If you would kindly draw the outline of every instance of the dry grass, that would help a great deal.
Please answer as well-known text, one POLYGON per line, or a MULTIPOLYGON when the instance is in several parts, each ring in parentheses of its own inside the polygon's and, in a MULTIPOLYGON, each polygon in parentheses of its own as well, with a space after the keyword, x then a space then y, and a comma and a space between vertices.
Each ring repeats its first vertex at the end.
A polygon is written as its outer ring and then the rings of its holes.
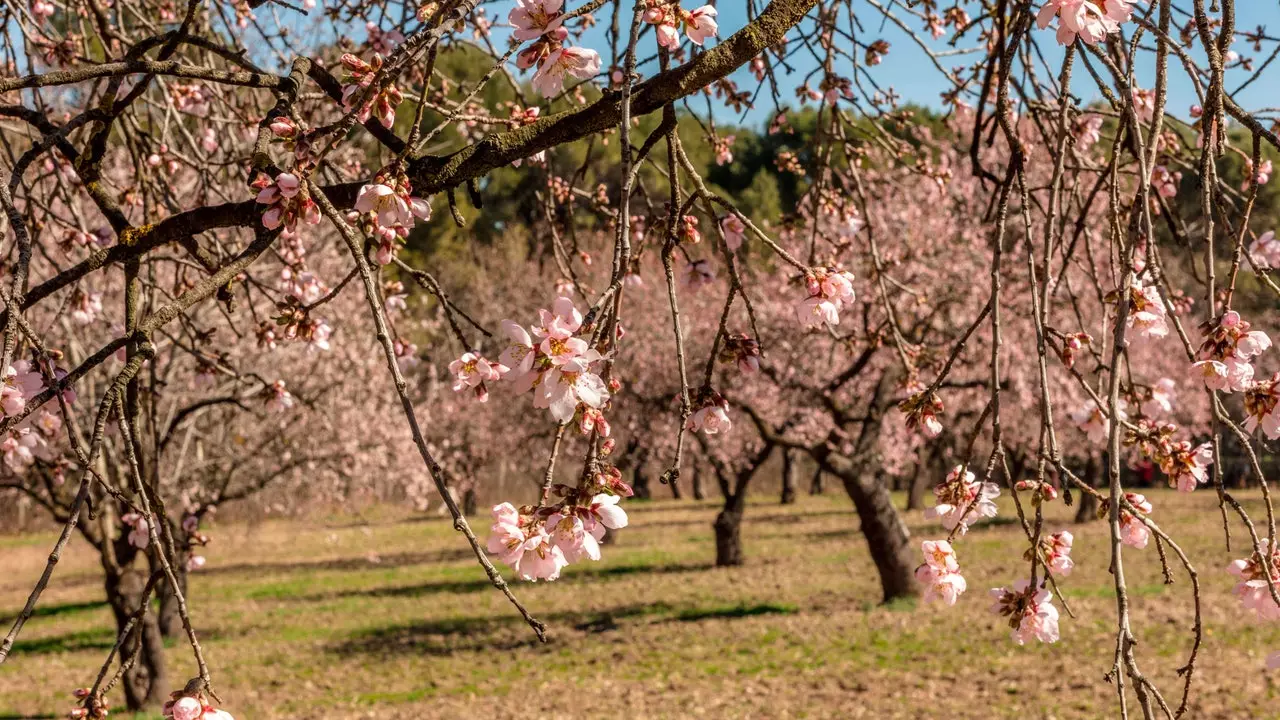
MULTIPOLYGON (((216 686, 237 718, 638 717, 1113 718, 1114 689, 1103 680, 1112 653, 1114 607, 1107 568, 1105 528, 1100 522, 1075 528, 1077 569, 1067 582, 1067 597, 1078 618, 1063 618, 1063 640, 1054 646, 1017 647, 988 607, 987 588, 1024 574, 1020 530, 1008 523, 974 529, 958 548, 971 588, 955 609, 878 605, 878 583, 847 499, 833 493, 783 508, 762 497, 749 508, 744 536, 749 565, 736 569, 711 568, 713 503, 631 503, 632 525, 597 565, 572 567, 558 583, 517 586, 522 598, 552 627, 552 640, 541 646, 491 588, 447 523, 384 511, 362 523, 348 517, 216 527, 207 570, 193 579, 194 618, 213 666, 216 686)), ((1155 518, 1180 532, 1204 582, 1205 645, 1198 664, 1191 718, 1270 718, 1277 687, 1262 668, 1267 650, 1280 647, 1280 629, 1247 621, 1233 597, 1214 496, 1204 491, 1189 497, 1157 492, 1155 518)), ((63 716, 71 689, 89 682, 114 637, 94 557, 80 545, 71 551, 11 659, 0 667, 0 717, 63 716)), ((1183 575, 1164 586, 1154 546, 1126 554, 1142 663, 1172 697, 1191 637, 1190 588, 1183 575)), ((0 539, 0 615, 13 617, 42 566, 52 536, 0 539)), ((173 642, 169 653, 175 688, 195 672, 186 647, 173 642)), ((1070 511, 1058 506, 1050 513, 1052 530, 1064 525, 1070 511)), ((915 513, 909 521, 916 535, 937 533, 915 513)), ((1255 517, 1263 515, 1252 496, 1247 504, 1255 517)))

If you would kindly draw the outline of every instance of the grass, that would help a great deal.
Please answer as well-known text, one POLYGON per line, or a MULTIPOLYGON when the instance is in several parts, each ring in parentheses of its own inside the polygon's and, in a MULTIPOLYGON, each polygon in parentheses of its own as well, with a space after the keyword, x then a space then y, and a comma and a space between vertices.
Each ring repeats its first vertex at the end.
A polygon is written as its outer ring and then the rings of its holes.
MULTIPOLYGON (((1114 687, 1103 681, 1114 642, 1114 606, 1103 523, 1074 526, 1077 569, 1063 586, 1076 618, 1063 617, 1061 643, 1019 647, 987 606, 986 588, 1009 583, 1025 572, 1020 529, 1007 523, 975 528, 957 547, 971 587, 956 607, 946 609, 909 600, 880 605, 878 581, 847 499, 834 493, 782 508, 766 497, 752 501, 743 533, 748 565, 729 569, 712 568, 714 502, 630 503, 631 523, 598 563, 572 567, 554 584, 516 585, 516 592, 551 629, 551 642, 541 645, 476 566, 460 538, 446 522, 380 509, 367 524, 340 517, 214 526, 208 569, 192 578, 193 616, 226 706, 239 718, 649 717, 972 718, 1114 717, 1114 687)), ((1247 621, 1231 591, 1215 498, 1209 492, 1186 496, 1155 492, 1156 518, 1174 530, 1198 566, 1204 592, 1205 643, 1197 663, 1190 718, 1253 718, 1276 700, 1276 684, 1262 669, 1267 651, 1280 648, 1280 629, 1247 621)), ((71 547, 9 661, 0 666, 0 717, 64 717, 72 689, 90 682, 113 638, 110 611, 103 602, 96 558, 79 542, 71 547)), ((1125 553, 1142 668, 1177 702, 1180 668, 1190 645, 1190 588, 1183 574, 1165 586, 1154 547, 1125 553)), ((0 616, 11 621, 43 566, 52 535, 0 539, 0 616)), ((196 673, 185 642, 174 641, 168 650, 173 688, 196 673)), ((916 538, 941 535, 914 512, 907 520, 916 538)), ((1070 510, 1058 505, 1048 510, 1049 530, 1069 525, 1070 510)), ((1251 514, 1261 516, 1256 499, 1248 495, 1251 514)))

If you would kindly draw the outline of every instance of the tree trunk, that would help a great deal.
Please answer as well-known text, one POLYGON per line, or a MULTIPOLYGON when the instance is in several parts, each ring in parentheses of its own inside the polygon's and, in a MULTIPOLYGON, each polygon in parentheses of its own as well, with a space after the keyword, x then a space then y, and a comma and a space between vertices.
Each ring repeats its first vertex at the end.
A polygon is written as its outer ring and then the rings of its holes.
POLYGON ((463 513, 470 518, 478 514, 478 496, 475 490, 474 483, 469 484, 463 495, 463 513))
POLYGON ((704 481, 702 463, 695 460, 692 464, 691 471, 691 486, 692 494, 694 499, 700 501, 706 498, 705 488, 703 484, 704 481))
POLYGON ((820 495, 824 493, 824 480, 822 468, 820 464, 816 469, 812 478, 810 488, 810 495, 820 495))
POLYGON ((824 459, 829 465, 838 465, 838 474, 861 520, 861 529, 880 577, 885 602, 904 597, 915 596, 919 591, 913 575, 916 562, 910 546, 910 534, 894 506, 891 495, 882 477, 867 478, 861 463, 855 463, 846 458, 832 455, 824 459))
MULTIPOLYGON (((157 589, 160 601, 158 619, 158 625, 163 638, 175 638, 180 636, 184 633, 176 595, 173 591, 172 587, 167 578, 162 580, 157 589)), ((178 580, 178 585, 184 596, 189 598, 188 589, 188 576, 185 563, 179 562, 173 566, 174 573, 178 580)))
POLYGON ((683 498, 683 492, 679 483, 678 478, 673 478, 668 484, 674 499, 679 500, 683 498))
POLYGON ((928 473, 924 469, 924 463, 917 462, 913 473, 909 481, 907 492, 907 496, 906 511, 915 511, 921 509, 921 505, 925 488, 927 484, 928 473))
POLYGON ((719 513, 713 525, 715 533, 716 547, 716 567, 739 566, 743 564, 743 554, 740 533, 743 511, 733 499, 727 499, 725 508, 719 513))
MULTIPOLYGON (((1095 496, 1082 492, 1076 493, 1078 503, 1075 518, 1075 523, 1085 523, 1097 519, 1097 510, 1098 504, 1095 496)), ((1085 466, 1081 479, 1092 487, 1097 487, 1098 465, 1094 457, 1090 456, 1085 466)))
POLYGON ((635 464, 632 485, 634 497, 638 499, 651 499, 650 477, 647 471, 648 459, 648 449, 640 449, 637 454, 636 464, 635 464))
MULTIPOLYGON (((156 612, 147 612, 131 632, 122 647, 122 655, 127 658, 137 647, 137 660, 124 675, 121 682, 128 710, 135 711, 158 707, 168 698, 169 689, 166 682, 163 653, 164 647, 163 640, 156 612)), ((146 572, 131 562, 121 569, 106 568, 105 590, 116 620, 118 634, 124 629, 130 617, 140 606, 148 577, 146 572)))
POLYGON ((783 453, 783 465, 780 503, 784 505, 792 504, 796 502, 799 467, 798 459, 795 449, 787 448, 783 453))

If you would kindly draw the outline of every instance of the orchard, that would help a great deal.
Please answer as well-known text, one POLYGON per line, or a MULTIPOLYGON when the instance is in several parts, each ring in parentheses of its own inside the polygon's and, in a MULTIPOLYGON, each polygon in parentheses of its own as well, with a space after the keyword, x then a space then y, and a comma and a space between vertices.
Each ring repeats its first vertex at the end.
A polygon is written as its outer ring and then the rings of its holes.
MULTIPOLYGON (((109 645, 75 687, 41 688, 76 719, 147 709, 177 720, 237 718, 238 697, 219 686, 221 658, 202 642, 202 599, 191 578, 217 569, 204 548, 219 542, 219 512, 301 517, 317 506, 441 508, 480 578, 537 643, 555 642, 558 622, 521 591, 574 577, 645 531, 631 519, 655 495, 718 497, 712 528, 715 567, 752 566, 750 497, 777 476, 782 504, 829 490, 846 495, 883 604, 912 601, 915 613, 998 616, 1007 632, 968 643, 1058 644, 1068 623, 1105 623, 1108 642, 1081 650, 1115 717, 1192 718, 1200 689, 1233 682, 1201 671, 1208 591, 1225 587, 1241 631, 1280 621, 1272 445, 1280 436, 1280 356, 1270 339, 1280 323, 1280 193, 1271 176, 1280 151, 1280 110, 1267 105, 1280 40, 1265 29, 1276 9, 1234 0, 739 0, 692 7, 673 0, 3 0, 0 87, 0 327, 0 523, 52 529, 46 560, 1 632, 0 681, 72 548, 92 554, 113 620, 109 645), (1128 567, 1153 554, 1176 598, 1177 672, 1154 672, 1128 567), (1006 575, 970 571, 970 540, 998 522, 1017 530, 998 550, 1006 575), (1086 565, 1108 574, 1105 616, 1072 610, 1072 573, 1086 565), (167 639, 188 650, 197 674, 180 678, 165 656, 167 639), (1106 540, 1082 554, 1062 507, 1106 540), (1218 555, 1196 556, 1185 538, 1212 532, 1218 555), (1196 511, 1173 523, 1161 504, 1172 497, 1196 511)), ((1263 676, 1280 667, 1278 645, 1237 673, 1263 676)))

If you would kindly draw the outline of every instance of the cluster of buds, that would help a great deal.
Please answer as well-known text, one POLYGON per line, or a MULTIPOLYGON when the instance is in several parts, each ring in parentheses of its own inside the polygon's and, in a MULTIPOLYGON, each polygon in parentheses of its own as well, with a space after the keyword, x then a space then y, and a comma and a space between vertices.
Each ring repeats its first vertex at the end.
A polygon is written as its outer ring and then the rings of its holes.
POLYGON ((701 431, 708 435, 717 434, 721 432, 729 432, 732 428, 732 422, 728 415, 729 402, 721 394, 708 387, 703 387, 696 391, 691 399, 691 413, 685 423, 685 428, 692 432, 701 431))
POLYGON ((93 696, 90 688, 78 688, 71 693, 77 700, 81 702, 81 706, 73 709, 69 712, 69 717, 73 720, 101 720, 109 716, 109 703, 105 697, 93 696))
POLYGON ((1198 361, 1192 365, 1192 376, 1202 380, 1209 389, 1227 392, 1248 390, 1254 375, 1252 359, 1271 347, 1271 341, 1266 332, 1251 330, 1250 322, 1244 321, 1236 311, 1227 311, 1218 318, 1201 324, 1200 328, 1204 338, 1197 352, 1198 361))
POLYGON ((662 47, 673 50, 680 45, 679 31, 682 27, 692 43, 702 46, 707 38, 718 34, 717 11, 713 5, 705 5, 688 12, 669 0, 645 0, 644 21, 654 25, 658 43, 662 47))
POLYGON ((864 57, 865 63, 869 66, 875 66, 880 64, 885 56, 889 53, 890 45, 886 40, 878 39, 866 46, 864 57))
POLYGON ((499 363, 493 363, 477 353, 469 351, 450 363, 449 370, 454 379, 453 390, 459 392, 470 390, 474 393, 479 402, 488 402, 488 390, 485 382, 496 382, 508 371, 507 367, 499 363))
POLYGON ((752 373, 759 370, 761 353, 759 344, 755 339, 744 333, 730 333, 726 335, 718 354, 719 363, 735 363, 740 371, 746 373, 752 373))
MULTIPOLYGON (((273 340, 278 337, 282 339, 304 341, 311 348, 322 350, 330 350, 329 340, 333 330, 325 320, 312 318, 309 310, 295 295, 289 295, 283 300, 276 303, 278 314, 272 319, 276 326, 275 330, 269 331, 273 340)), ((262 336, 260 332, 260 345, 262 336)))
POLYGON ((341 61, 347 72, 343 82, 342 101, 345 110, 352 111, 357 100, 363 95, 363 102, 359 108, 357 117, 362 123, 374 116, 385 128, 390 128, 394 125, 396 109, 403 100, 403 95, 393 83, 377 89, 370 94, 365 93, 381 70, 384 62, 383 56, 375 53, 369 63, 352 54, 347 53, 341 57, 341 61))
POLYGON ((301 218, 307 225, 317 225, 320 221, 320 210, 298 176, 292 173, 282 172, 273 179, 264 174, 259 174, 250 185, 259 191, 255 199, 257 203, 268 206, 262 217, 263 226, 271 231, 282 226, 290 233, 295 232, 297 221, 301 218))
POLYGON ((733 162, 734 158, 732 148, 736 138, 733 134, 724 136, 718 136, 713 138, 713 150, 715 154, 715 161, 717 165, 722 166, 733 162))
POLYGON ((700 243, 702 238, 698 228, 699 222, 698 218, 693 215, 683 215, 680 219, 678 230, 678 235, 681 242, 688 244, 696 244, 700 243))
POLYGON ((1030 491, 1033 505, 1038 506, 1046 502, 1051 502, 1057 499, 1059 492, 1056 486, 1048 482, 1028 479, 1018 481, 1015 485, 1015 489, 1019 491, 1030 491))
POLYGON ((906 416, 906 426, 908 430, 918 431, 928 438, 936 438, 941 432, 943 428, 937 416, 944 411, 944 405, 934 392, 931 392, 919 382, 913 382, 908 385, 909 397, 898 405, 899 410, 906 416))
POLYGON ((1050 330, 1051 336, 1056 336, 1061 344, 1057 351, 1061 360, 1066 368, 1071 369, 1074 365, 1077 356, 1086 346, 1091 344, 1092 340, 1091 336, 1085 332, 1073 333, 1060 333, 1050 330))

